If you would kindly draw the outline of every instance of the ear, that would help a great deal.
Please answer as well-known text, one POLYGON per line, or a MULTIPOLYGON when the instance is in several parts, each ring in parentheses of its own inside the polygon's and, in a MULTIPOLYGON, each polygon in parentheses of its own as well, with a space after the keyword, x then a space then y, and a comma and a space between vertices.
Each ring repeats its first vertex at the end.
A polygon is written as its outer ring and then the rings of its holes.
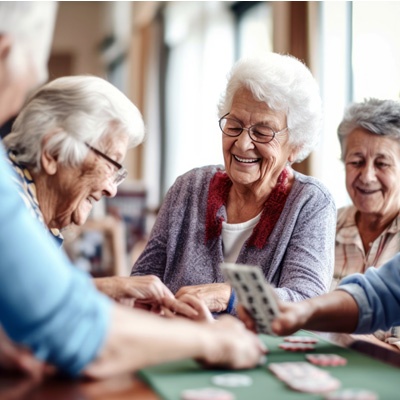
POLYGON ((301 148, 297 147, 293 149, 289 155, 288 160, 291 164, 295 161, 301 148))
POLYGON ((4 34, 0 34, 0 88, 4 89, 4 88, 8 86, 8 82, 10 74, 10 67, 8 63, 8 57, 10 53, 12 42, 9 35, 4 34))
POLYGON ((12 44, 12 41, 9 35, 5 34, 0 34, 0 61, 3 62, 6 60, 10 52, 12 44))
POLYGON ((47 145, 50 139, 53 135, 54 134, 49 134, 44 137, 42 141, 41 152, 41 159, 42 169, 49 175, 55 175, 57 171, 58 168, 57 155, 51 154, 49 150, 47 145))

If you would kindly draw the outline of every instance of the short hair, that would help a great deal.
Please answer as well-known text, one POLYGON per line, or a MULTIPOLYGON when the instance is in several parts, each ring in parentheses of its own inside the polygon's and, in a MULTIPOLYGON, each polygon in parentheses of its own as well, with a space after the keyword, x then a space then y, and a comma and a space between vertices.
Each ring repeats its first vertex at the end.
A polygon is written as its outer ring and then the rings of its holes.
POLYGON ((349 134, 356 128, 362 128, 375 135, 382 136, 386 136, 400 141, 400 102, 393 100, 382 100, 374 98, 370 98, 360 102, 355 102, 349 105, 345 110, 343 118, 338 127, 337 132, 340 143, 342 154, 342 160, 344 156, 345 141, 349 134))
POLYGON ((84 142, 95 145, 105 136, 112 134, 124 134, 128 136, 128 147, 133 147, 141 143, 144 137, 144 125, 142 117, 136 106, 120 91, 104 79, 93 76, 69 76, 53 80, 36 91, 28 101, 14 122, 11 133, 3 139, 7 149, 15 153, 16 161, 35 171, 40 171, 41 167, 42 139, 48 134, 54 134, 46 144, 46 148, 52 155, 57 155, 60 163, 71 166, 79 166, 84 160, 89 150, 84 142))
POLYGON ((0 35, 7 35, 11 37, 13 42, 8 60, 11 72, 17 75, 22 70, 26 70, 28 63, 26 58, 28 57, 35 71, 38 75, 38 82, 44 82, 47 78, 47 62, 49 54, 56 15, 57 9, 57 2, 53 1, 0 1, 0 35))
POLYGON ((246 88, 252 92, 254 98, 267 104, 271 109, 285 111, 287 118, 287 125, 289 129, 289 143, 299 149, 295 162, 299 162, 306 158, 318 143, 321 129, 322 117, 322 104, 318 85, 308 68, 299 60, 293 56, 274 53, 267 53, 264 57, 240 59, 233 67, 229 75, 226 90, 221 99, 218 106, 219 116, 221 117, 229 112, 232 105, 233 98, 238 89, 246 88))

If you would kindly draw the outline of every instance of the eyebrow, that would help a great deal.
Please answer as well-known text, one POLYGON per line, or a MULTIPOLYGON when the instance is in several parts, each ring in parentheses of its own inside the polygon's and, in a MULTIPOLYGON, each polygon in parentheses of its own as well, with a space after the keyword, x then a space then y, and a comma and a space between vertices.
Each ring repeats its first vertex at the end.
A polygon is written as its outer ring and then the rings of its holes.
MULTIPOLYGON (((373 158, 391 158, 393 159, 394 157, 388 153, 379 153, 373 158)), ((365 158, 365 155, 363 153, 359 152, 351 153, 352 152, 348 153, 348 156, 352 156, 365 158)))
MULTIPOLYGON (((262 120, 264 121, 260 121, 253 124, 251 124, 251 126, 260 125, 265 125, 269 127, 275 129, 273 130, 278 129, 278 128, 274 122, 270 120, 262 120)), ((230 117, 240 122, 244 125, 244 124, 241 118, 236 117, 234 114, 229 113, 227 116, 228 119, 230 117)))

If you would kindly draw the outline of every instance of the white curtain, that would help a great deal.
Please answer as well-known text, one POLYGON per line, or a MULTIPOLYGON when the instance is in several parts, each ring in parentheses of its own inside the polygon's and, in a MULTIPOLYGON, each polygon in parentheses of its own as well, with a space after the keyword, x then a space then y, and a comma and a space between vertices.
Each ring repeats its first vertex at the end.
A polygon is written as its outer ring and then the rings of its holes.
POLYGON ((166 81, 166 166, 163 192, 165 193, 179 175, 195 167, 211 164, 219 164, 223 162, 220 131, 218 126, 217 103, 226 84, 226 78, 234 60, 234 28, 233 17, 227 8, 230 3, 220 2, 172 2, 165 8, 165 32, 166 42, 170 49, 166 81))

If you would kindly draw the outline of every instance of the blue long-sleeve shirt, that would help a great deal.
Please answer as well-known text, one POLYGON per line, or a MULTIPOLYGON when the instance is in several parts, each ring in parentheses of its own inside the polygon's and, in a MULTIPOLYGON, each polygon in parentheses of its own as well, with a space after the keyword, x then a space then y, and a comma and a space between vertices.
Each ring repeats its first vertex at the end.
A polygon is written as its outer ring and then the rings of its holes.
POLYGON ((0 323, 11 339, 18 343, 24 344, 32 350, 36 357, 52 364, 68 374, 76 375, 95 358, 104 342, 110 321, 111 301, 96 290, 89 276, 75 268, 55 245, 38 221, 32 218, 15 188, 11 178, 12 171, 6 162, 3 149, 0 144, 0 197, 1 201, 0 214, 0 323))
POLYGON ((364 274, 354 274, 347 277, 342 280, 338 289, 344 290, 353 296, 359 307, 359 320, 355 333, 372 333, 379 329, 386 330, 395 325, 400 325, 400 252, 392 259, 379 268, 370 267, 364 274))

